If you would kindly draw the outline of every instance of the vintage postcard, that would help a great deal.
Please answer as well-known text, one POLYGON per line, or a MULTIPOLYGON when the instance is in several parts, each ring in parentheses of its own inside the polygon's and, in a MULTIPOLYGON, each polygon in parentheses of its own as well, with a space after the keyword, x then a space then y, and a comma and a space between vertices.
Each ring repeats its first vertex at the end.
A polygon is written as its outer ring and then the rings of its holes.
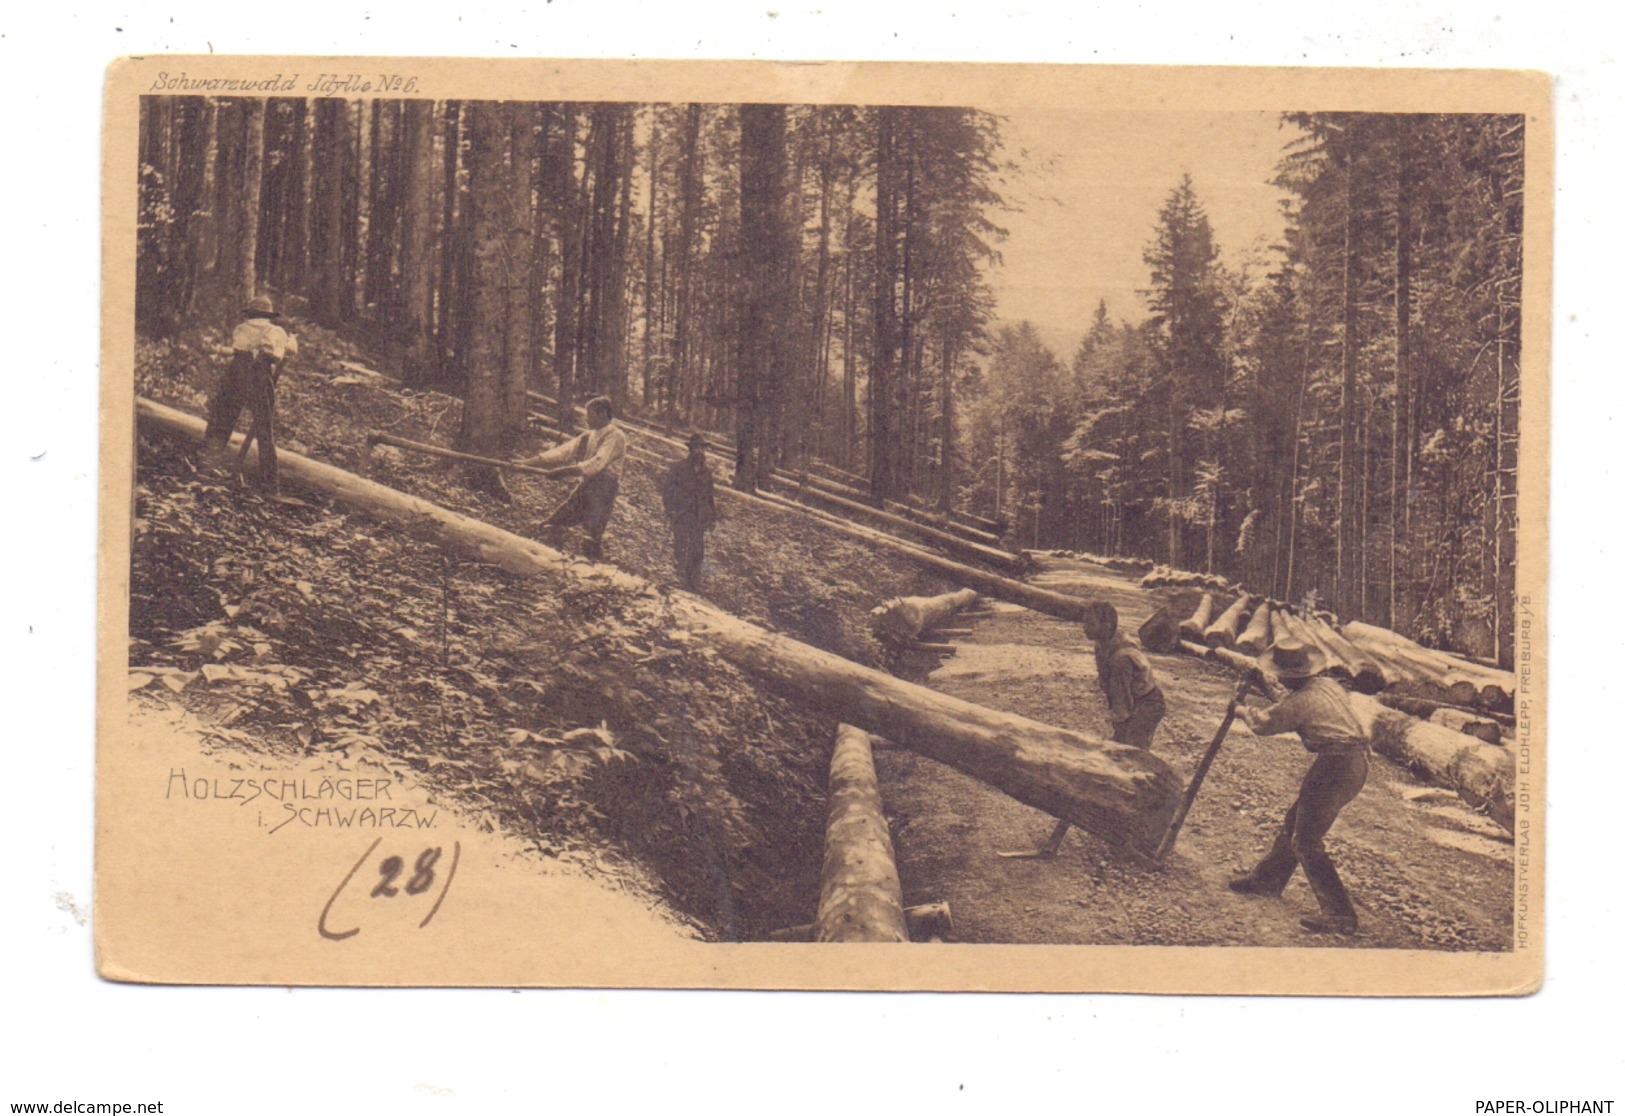
POLYGON ((108 71, 105 120, 102 477, 96 931, 100 972, 138 982, 1469 995, 1524 994, 1540 986, 1543 959, 1547 509, 1553 139, 1548 78, 1516 72, 154 56, 119 60, 108 71))

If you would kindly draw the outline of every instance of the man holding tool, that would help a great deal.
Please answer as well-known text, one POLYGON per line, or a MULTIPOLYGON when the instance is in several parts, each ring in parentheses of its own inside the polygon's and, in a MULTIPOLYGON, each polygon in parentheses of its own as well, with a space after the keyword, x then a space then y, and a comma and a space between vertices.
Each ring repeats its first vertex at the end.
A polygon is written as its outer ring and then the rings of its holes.
POLYGON ((232 337, 233 359, 211 400, 204 440, 206 454, 223 453, 243 408, 248 407, 253 418, 239 455, 239 463, 245 459, 249 445, 258 441, 258 482, 272 497, 278 494, 278 479, 273 420, 275 390, 283 362, 298 352, 297 339, 276 322, 280 315, 268 296, 261 295, 253 297, 243 311, 244 321, 235 327, 232 337))
POLYGON ((1273 673, 1290 692, 1280 703, 1262 711, 1244 707, 1240 714, 1253 733, 1266 736, 1296 731, 1314 759, 1270 849, 1252 871, 1229 882, 1231 890, 1245 894, 1279 896, 1299 865, 1319 902, 1320 913, 1302 918, 1299 923, 1309 932, 1351 934, 1357 931, 1356 911, 1324 846, 1324 838, 1342 809, 1362 790, 1368 774, 1369 735, 1341 686, 1323 674, 1326 658, 1318 648, 1282 639, 1260 657, 1260 668, 1273 673))
POLYGON ((583 550, 586 557, 596 560, 602 556, 602 538, 610 517, 618 490, 618 465, 626 451, 626 435, 614 421, 614 406, 609 398, 600 396, 586 403, 587 432, 554 448, 522 460, 520 465, 545 467, 549 478, 583 477, 582 481, 541 525, 543 531, 581 525, 589 538, 583 550))
MULTIPOLYGON (((1147 655, 1132 638, 1119 630, 1118 616, 1114 606, 1104 601, 1094 601, 1083 606, 1082 619, 1085 634, 1094 644, 1098 683, 1106 696, 1113 741, 1149 750, 1156 729, 1166 713, 1166 703, 1147 655)), ((1064 821, 1058 822, 1044 845, 1034 851, 1002 854, 1014 858, 1051 859, 1056 855, 1070 826, 1064 821)))

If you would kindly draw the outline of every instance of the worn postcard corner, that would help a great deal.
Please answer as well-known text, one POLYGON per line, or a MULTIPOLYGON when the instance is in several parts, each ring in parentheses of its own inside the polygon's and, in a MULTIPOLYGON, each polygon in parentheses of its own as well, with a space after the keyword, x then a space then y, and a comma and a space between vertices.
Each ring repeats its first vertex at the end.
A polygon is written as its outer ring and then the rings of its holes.
POLYGON ((106 85, 96 937, 98 970, 111 980, 208 984, 576 986, 1380 995, 1521 995, 1540 987, 1544 936, 1547 513, 1553 139, 1548 76, 1520 72, 146 56, 112 62, 106 85))

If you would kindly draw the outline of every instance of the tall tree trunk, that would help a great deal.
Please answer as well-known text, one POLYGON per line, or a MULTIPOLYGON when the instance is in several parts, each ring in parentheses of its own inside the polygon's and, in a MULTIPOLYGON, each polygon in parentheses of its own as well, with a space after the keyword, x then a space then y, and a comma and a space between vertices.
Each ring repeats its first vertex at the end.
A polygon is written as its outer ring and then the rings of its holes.
POLYGON ((437 370, 444 376, 452 376, 461 357, 455 352, 458 326, 457 308, 460 303, 458 288, 459 264, 462 248, 459 224, 459 171, 464 133, 462 124, 463 102, 446 101, 442 115, 441 217, 440 230, 439 282, 435 302, 437 310, 436 320, 437 370))
POLYGON ((658 110, 650 109, 650 124, 647 151, 647 190, 646 219, 643 272, 642 403, 645 413, 651 413, 656 406, 655 387, 656 374, 654 341, 657 329, 660 286, 657 282, 656 261, 656 232, 658 212, 658 163, 660 140, 658 110))
POLYGON ((501 388, 505 441, 525 431, 529 382, 532 313, 529 305, 534 264, 532 197, 535 148, 535 106, 524 102, 507 102, 502 109, 509 119, 510 143, 504 229, 505 311, 504 357, 501 388))
POLYGON ((876 192, 873 311, 873 352, 869 372, 869 432, 871 491, 876 499, 898 498, 895 392, 899 372, 897 368, 897 206, 899 166, 897 131, 901 109, 883 105, 877 109, 876 192))
POLYGON ((504 156, 510 137, 503 106, 494 102, 478 101, 467 104, 465 118, 470 133, 469 162, 468 222, 472 237, 472 317, 469 346, 464 366, 466 385, 458 450, 493 458, 500 452, 503 429, 502 371, 509 275, 505 262, 505 179, 504 156))
POLYGON ((1342 305, 1341 371, 1338 513, 1336 537, 1336 608, 1345 612, 1355 607, 1355 569, 1357 560, 1356 511, 1357 344, 1357 302, 1358 288, 1355 239, 1355 155, 1351 145, 1345 156, 1343 188, 1342 305))
POLYGON ((562 430, 573 427, 576 390, 575 363, 581 251, 577 185, 575 171, 576 107, 566 102, 552 107, 559 123, 557 144, 552 148, 552 171, 551 192, 556 210, 555 237, 561 256, 559 284, 555 299, 554 340, 554 366, 557 412, 554 418, 562 430))
MULTIPOLYGON (((1410 145, 1402 142, 1396 161, 1395 279, 1394 284, 1395 334, 1395 387, 1392 419, 1390 469, 1391 522, 1390 526, 1388 626, 1396 630, 1410 625, 1408 586, 1402 586, 1400 555, 1409 551, 1408 527, 1410 495, 1409 433, 1406 429, 1409 407, 1411 343, 1412 273, 1411 216, 1413 190, 1410 169, 1410 145)), ((1408 138, 1408 124, 1403 116, 1396 118, 1402 136, 1408 138)))
POLYGON ((250 98, 243 101, 244 124, 243 176, 240 199, 239 234, 236 263, 237 281, 237 307, 243 307, 257 292, 257 262, 261 191, 263 174, 265 137, 265 100, 258 98, 250 98))
POLYGON ((785 106, 752 104, 740 106, 740 184, 739 232, 743 257, 736 392, 736 488, 752 492, 771 470, 773 454, 762 440, 775 429, 774 412, 782 404, 785 356, 783 329, 794 318, 791 279, 793 263, 786 217, 785 106))
POLYGON ((238 300, 241 285, 240 244, 243 214, 241 204, 243 172, 244 122, 244 101, 239 98, 221 99, 218 110, 213 209, 217 216, 216 229, 218 246, 211 285, 214 311, 228 330, 234 324, 242 306, 238 300))
POLYGON ((434 179, 434 103, 425 99, 406 102, 401 141, 408 155, 405 173, 401 254, 403 291, 395 333, 404 349, 401 374, 407 383, 419 385, 438 379, 438 353, 433 334, 434 289, 432 284, 434 179))

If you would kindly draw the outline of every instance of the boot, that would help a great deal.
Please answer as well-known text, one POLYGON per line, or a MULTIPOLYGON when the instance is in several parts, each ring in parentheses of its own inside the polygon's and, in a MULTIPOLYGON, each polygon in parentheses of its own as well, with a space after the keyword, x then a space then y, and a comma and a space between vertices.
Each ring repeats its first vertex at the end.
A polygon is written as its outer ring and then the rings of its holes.
POLYGON ((1357 931, 1357 918, 1353 915, 1343 915, 1321 913, 1302 917, 1299 924, 1306 930, 1313 933, 1332 933, 1344 935, 1354 935, 1357 931))

